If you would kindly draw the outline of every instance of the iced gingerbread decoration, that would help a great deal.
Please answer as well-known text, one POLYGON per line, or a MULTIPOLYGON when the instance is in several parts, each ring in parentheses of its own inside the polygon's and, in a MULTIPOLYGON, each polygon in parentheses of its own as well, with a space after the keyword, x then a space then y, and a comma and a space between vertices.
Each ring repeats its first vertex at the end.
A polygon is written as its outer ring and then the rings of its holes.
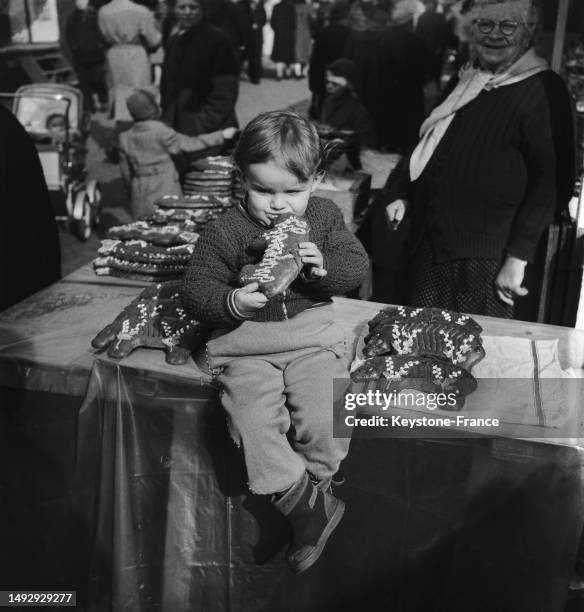
POLYGON ((176 280, 182 277, 187 264, 187 262, 169 263, 154 262, 146 263, 135 261, 130 261, 113 256, 95 258, 93 262, 94 270, 97 275, 111 275, 115 272, 125 275, 135 275, 139 278, 143 278, 150 277, 157 280, 176 280))
POLYGON ((250 283, 257 282, 260 290, 269 298, 284 292, 297 277, 301 269, 302 265, 298 249, 299 243, 309 241, 309 225, 305 220, 290 213, 288 213, 277 217, 274 227, 264 233, 262 237, 252 246, 257 250, 265 249, 262 259, 258 264, 244 266, 239 275, 239 281, 242 286, 250 283))
POLYGON ((146 264, 162 265, 187 264, 191 256, 194 249, 194 244, 184 244, 167 247, 163 247, 151 244, 142 240, 136 240, 124 241, 108 239, 104 239, 98 250, 98 254, 107 257, 111 257, 131 262, 138 262, 146 264))
POLYGON ((107 233, 107 238, 127 241, 128 240, 143 240, 152 244, 162 246, 171 246, 182 244, 194 243, 198 240, 199 234, 191 229, 192 224, 182 223, 175 223, 160 227, 154 227, 145 221, 136 221, 131 223, 110 228, 107 233))
POLYGON ((222 210, 230 207, 235 203, 230 197, 221 197, 213 195, 207 195, 195 194, 197 195, 177 196, 167 195, 156 201, 156 207, 164 209, 171 209, 204 210, 208 209, 213 210, 222 210))
POLYGON ((160 348, 166 352, 166 362, 175 365, 181 365, 186 363, 191 353, 202 345, 206 339, 206 329, 196 321, 189 318, 184 310, 179 292, 180 282, 157 283, 147 288, 122 311, 111 324, 107 325, 92 341, 92 346, 97 349, 108 349, 108 356, 118 359, 125 357, 138 347, 160 348))
POLYGON ((455 365, 448 361, 435 357, 407 355, 395 355, 393 356, 378 356, 369 358, 351 373, 351 379, 356 382, 367 382, 376 381, 376 388, 384 392, 399 391, 410 389, 428 393, 437 393, 452 394, 455 401, 449 401, 439 407, 444 410, 459 410, 463 407, 466 397, 477 389, 477 381, 465 368, 455 365))
POLYGON ((197 231, 203 227, 210 220, 218 215, 210 208, 198 208, 194 209, 180 208, 159 208, 143 220, 153 227, 158 226, 165 226, 171 224, 181 224, 185 231, 197 231))
POLYGON ((439 308, 416 308, 401 306, 391 306, 379 312, 369 323, 369 334, 364 338, 365 344, 362 354, 366 357, 388 354, 405 354, 428 355, 447 359, 456 365, 461 365, 469 370, 485 356, 480 335, 483 328, 470 316, 439 308))
POLYGON ((482 327, 473 319, 469 316, 444 309, 400 306, 390 306, 380 311, 369 323, 369 329, 371 334, 380 326, 396 321, 414 321, 424 323, 430 323, 434 322, 460 326, 471 332, 478 334, 482 333, 482 327))
POLYGON ((378 327, 374 333, 370 335, 363 352, 365 357, 371 357, 390 353, 404 355, 414 354, 445 358, 454 364, 462 366, 469 370, 485 357, 485 353, 480 335, 475 332, 470 332, 462 326, 433 321, 429 323, 412 320, 395 320, 387 324, 378 327))

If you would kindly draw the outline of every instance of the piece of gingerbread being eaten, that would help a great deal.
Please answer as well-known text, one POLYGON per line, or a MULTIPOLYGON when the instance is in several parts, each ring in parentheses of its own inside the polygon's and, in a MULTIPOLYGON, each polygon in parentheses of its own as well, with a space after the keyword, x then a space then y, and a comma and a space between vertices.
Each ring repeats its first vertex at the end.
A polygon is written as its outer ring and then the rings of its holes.
POLYGON ((307 221, 290 213, 277 216, 274 226, 257 239, 252 245, 253 249, 259 251, 265 248, 261 261, 257 264, 248 264, 242 268, 238 280, 242 286, 255 282, 258 283, 259 290, 269 298, 284 292, 297 277, 301 271, 302 265, 299 249, 299 244, 308 241, 310 228, 307 221))

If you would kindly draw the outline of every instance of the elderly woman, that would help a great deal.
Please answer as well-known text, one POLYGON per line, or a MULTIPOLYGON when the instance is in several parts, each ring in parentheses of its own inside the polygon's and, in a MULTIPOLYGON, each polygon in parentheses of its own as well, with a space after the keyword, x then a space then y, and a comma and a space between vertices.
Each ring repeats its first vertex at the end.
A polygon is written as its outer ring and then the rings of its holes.
POLYGON ((239 83, 239 68, 235 53, 227 35, 207 22, 204 0, 176 0, 174 7, 176 25, 168 40, 161 81, 161 103, 164 121, 179 132, 191 136, 195 136, 237 126, 235 112, 239 83))
POLYGON ((557 211, 566 207, 572 193, 574 177, 573 139, 570 102, 565 84, 532 49, 532 41, 537 19, 537 10, 530 0, 474 0, 467 15, 470 21, 474 64, 463 68, 446 89, 444 100, 425 121, 420 130, 421 139, 412 154, 402 166, 401 178, 394 186, 386 212, 389 222, 396 227, 408 210, 412 214, 413 238, 412 303, 492 316, 512 317, 515 298, 526 295, 528 290, 523 284, 526 263, 533 260, 539 239, 557 211))

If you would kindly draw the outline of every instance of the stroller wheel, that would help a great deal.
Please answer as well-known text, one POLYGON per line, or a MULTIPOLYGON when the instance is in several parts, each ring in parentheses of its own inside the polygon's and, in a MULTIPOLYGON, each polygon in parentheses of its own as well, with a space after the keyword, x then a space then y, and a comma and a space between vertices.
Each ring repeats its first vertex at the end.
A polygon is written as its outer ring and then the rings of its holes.
POLYGON ((76 199, 76 207, 81 204, 81 213, 79 218, 71 218, 71 231, 82 241, 87 241, 91 235, 91 205, 87 193, 79 193, 76 199), (81 202, 79 202, 79 198, 83 198, 81 202))
POLYGON ((93 219, 92 220, 92 226, 94 227, 99 225, 101 221, 102 203, 101 204, 102 196, 100 187, 96 184, 93 194, 93 201, 91 202, 93 219))

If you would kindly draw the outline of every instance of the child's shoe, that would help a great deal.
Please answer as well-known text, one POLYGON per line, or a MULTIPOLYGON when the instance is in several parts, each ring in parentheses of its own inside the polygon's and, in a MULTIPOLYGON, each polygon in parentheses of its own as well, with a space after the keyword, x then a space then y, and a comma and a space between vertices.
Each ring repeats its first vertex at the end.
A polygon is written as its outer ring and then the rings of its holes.
POLYGON ((328 539, 341 520, 345 509, 345 504, 327 491, 323 491, 312 483, 306 472, 302 477, 280 497, 274 500, 275 507, 288 518, 292 527, 292 542, 287 552, 286 559, 291 570, 296 573, 304 572, 315 563, 322 553, 328 539))

